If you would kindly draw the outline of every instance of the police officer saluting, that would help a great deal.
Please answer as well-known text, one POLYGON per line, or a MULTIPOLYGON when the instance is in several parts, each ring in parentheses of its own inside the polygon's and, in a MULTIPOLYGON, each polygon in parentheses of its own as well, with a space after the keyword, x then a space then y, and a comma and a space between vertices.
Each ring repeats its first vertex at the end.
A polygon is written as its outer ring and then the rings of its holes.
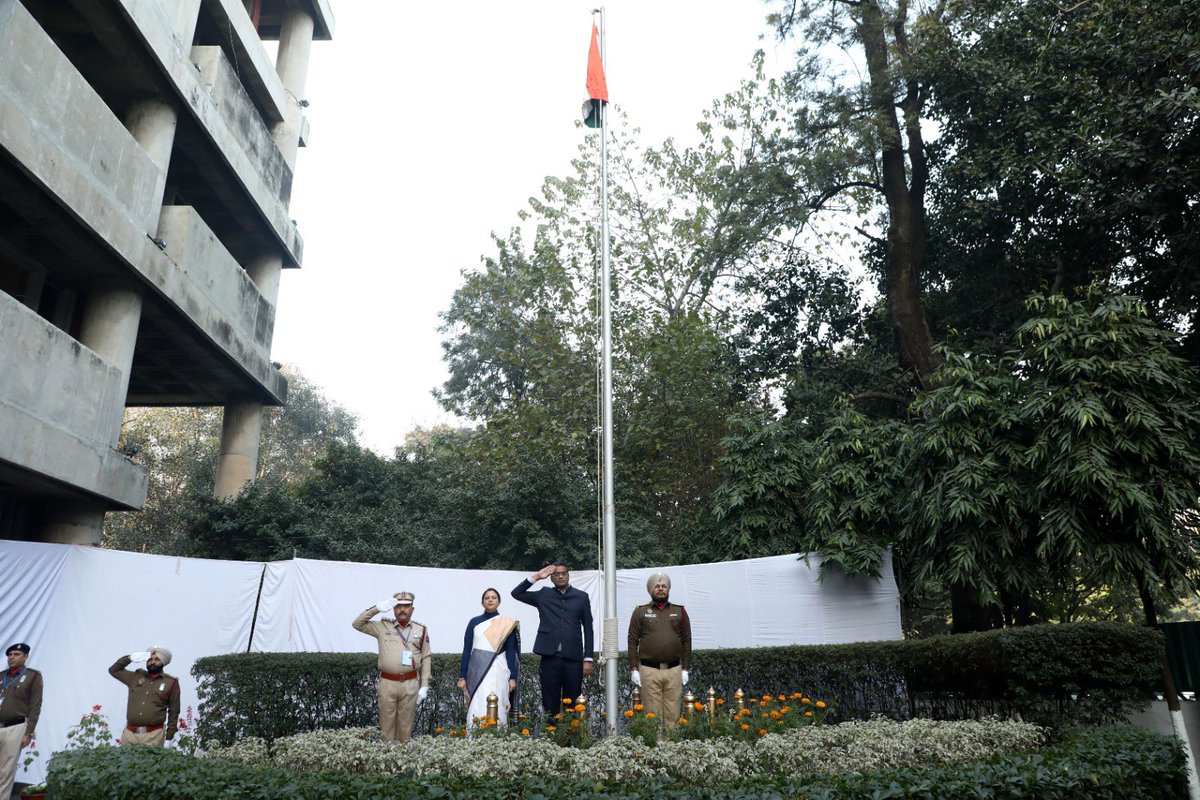
POLYGON ((12 792, 20 751, 32 742, 42 703, 43 680, 39 671, 25 666, 31 647, 25 643, 14 643, 6 649, 7 669, 0 680, 0 773, 0 797, 6 800, 12 792))
POLYGON ((172 658, 172 651, 160 645, 153 645, 147 650, 120 657, 109 669, 110 674, 128 687, 127 722, 121 737, 122 746, 141 745, 164 746, 164 739, 172 740, 177 730, 180 707, 180 693, 178 679, 162 671, 172 658), (130 671, 125 669, 131 662, 146 662, 146 668, 130 671))
POLYGON ((378 664, 380 678, 376 686, 383 741, 404 743, 410 740, 417 705, 426 699, 431 672, 431 647, 426 626, 411 619, 415 597, 412 593, 402 591, 362 612, 351 624, 355 629, 377 639, 379 651, 378 664), (395 619, 371 621, 374 614, 394 611, 395 619))
POLYGON ((691 633, 690 620, 683 606, 669 603, 670 578, 665 573, 656 573, 647 580, 647 589, 651 597, 650 603, 636 607, 630 621, 627 644, 631 665, 633 683, 642 688, 642 701, 646 711, 652 712, 669 727, 674 726, 679 718, 682 688, 688 681, 688 671, 691 653, 691 633))

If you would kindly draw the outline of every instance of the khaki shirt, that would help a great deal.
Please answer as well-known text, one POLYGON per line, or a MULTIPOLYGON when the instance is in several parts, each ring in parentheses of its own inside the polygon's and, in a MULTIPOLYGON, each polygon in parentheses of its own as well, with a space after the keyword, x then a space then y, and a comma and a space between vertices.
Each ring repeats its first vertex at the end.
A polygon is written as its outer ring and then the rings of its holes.
POLYGON ((135 726, 150 726, 163 724, 166 719, 165 738, 170 739, 176 733, 180 709, 180 693, 178 679, 164 672, 152 679, 144 668, 131 671, 124 669, 132 662, 128 656, 122 656, 109 669, 110 674, 129 688, 127 711, 127 724, 135 726))
POLYGON ((629 626, 627 645, 632 669, 637 670, 641 659, 663 663, 680 661, 682 669, 688 669, 691 655, 691 635, 690 620, 683 606, 668 602, 662 610, 652 603, 635 607, 629 626))
POLYGON ((18 676, 10 676, 6 669, 3 673, 4 688, 0 696, 0 722, 9 722, 24 717, 26 721, 25 731, 27 735, 33 736, 40 714, 42 702, 43 680, 40 671, 26 667, 18 676))
POLYGON ((399 629, 396 620, 392 618, 372 621, 371 617, 380 612, 373 606, 356 617, 352 624, 355 629, 377 639, 379 648, 378 667, 382 673, 401 674, 415 670, 419 672, 420 686, 426 687, 430 684, 431 668, 431 650, 427 628, 419 622, 411 621, 407 627, 399 629), (402 661, 404 652, 411 652, 412 666, 405 666, 402 661))

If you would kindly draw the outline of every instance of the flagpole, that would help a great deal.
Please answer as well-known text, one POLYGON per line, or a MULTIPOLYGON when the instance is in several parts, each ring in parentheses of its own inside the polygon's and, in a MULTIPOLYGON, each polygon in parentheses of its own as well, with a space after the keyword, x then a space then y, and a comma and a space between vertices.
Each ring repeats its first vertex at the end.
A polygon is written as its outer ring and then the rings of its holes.
MULTIPOLYGON (((602 645, 604 672, 606 723, 610 732, 616 730, 618 717, 617 694, 619 653, 617 643, 615 554, 616 528, 613 477, 612 351, 611 320, 611 279, 609 235, 607 125, 607 103, 600 103, 601 205, 602 404, 603 490, 602 515, 603 524, 604 609, 602 645)), ((606 65, 606 47, 605 8, 601 7, 592 12, 600 16, 601 63, 606 65)))

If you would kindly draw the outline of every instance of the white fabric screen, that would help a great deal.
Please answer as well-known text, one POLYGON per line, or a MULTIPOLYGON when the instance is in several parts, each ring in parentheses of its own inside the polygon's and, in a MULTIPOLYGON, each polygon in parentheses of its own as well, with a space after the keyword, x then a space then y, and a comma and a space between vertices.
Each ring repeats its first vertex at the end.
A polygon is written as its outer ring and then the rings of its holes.
MULTIPOLYGON (((502 596, 501 611, 521 621, 523 646, 530 651, 538 623, 536 610, 511 598, 509 593, 529 572, 435 569, 299 559, 268 564, 168 557, 63 545, 0 541, 0 647, 24 640, 33 647, 29 665, 44 672, 46 687, 36 746, 42 757, 16 779, 25 783, 42 780, 48 755, 65 747, 67 730, 94 705, 101 705, 117 735, 124 720, 126 689, 107 674, 107 667, 120 656, 160 643, 174 652, 167 671, 181 678, 182 706, 195 705, 194 661, 199 657, 233 652, 374 651, 374 640, 351 629, 350 622, 361 610, 402 589, 416 594, 414 618, 428 625, 434 652, 461 652, 466 621, 481 612, 479 601, 485 588, 496 587, 502 596)), ((898 595, 888 557, 880 580, 834 574, 818 582, 819 559, 790 555, 740 561, 666 568, 672 579, 671 599, 688 607, 695 649, 834 643, 901 638, 898 595)), ((628 622, 634 606, 647 601, 645 580, 655 569, 617 570, 618 649, 625 648, 628 622)), ((601 648, 603 586, 597 570, 575 570, 571 583, 591 595, 597 651, 601 648)))

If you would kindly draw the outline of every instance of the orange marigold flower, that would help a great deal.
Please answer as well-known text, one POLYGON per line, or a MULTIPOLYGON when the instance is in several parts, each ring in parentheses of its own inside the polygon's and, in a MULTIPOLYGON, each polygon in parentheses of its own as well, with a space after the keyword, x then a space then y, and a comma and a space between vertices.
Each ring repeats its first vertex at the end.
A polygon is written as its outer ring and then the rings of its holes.
POLYGON ((697 701, 693 703, 693 708, 697 711, 701 711, 704 707, 703 703, 697 701))
POLYGON ((550 725, 549 725, 545 727, 548 732, 556 731, 556 726, 550 725))
POLYGON ((523 736, 527 736, 531 733, 530 732, 528 728, 523 728, 521 731, 521 735, 523 736))
POLYGON ((784 701, 787 699, 785 695, 781 694, 776 698, 780 701, 784 701))
POLYGON ((574 701, 570 698, 563 698, 562 702, 566 705, 571 705, 574 701))
POLYGON ((583 704, 578 704, 574 706, 574 711, 580 713, 584 712, 586 710, 586 706, 583 704))
POLYGON ((723 698, 719 698, 715 701, 718 706, 723 705, 725 704, 725 700, 723 698))
POLYGON ((764 702, 768 702, 773 698, 769 695, 765 695, 761 698, 764 702))
POLYGON ((749 730, 750 726, 746 723, 742 723, 740 727, 741 727, 741 730, 745 731, 749 730))
POLYGON ((438 727, 434 730, 436 734, 440 734, 444 732, 442 727, 438 727))
POLYGON ((644 709, 643 705, 639 703, 640 704, 635 704, 633 708, 635 712, 636 711, 640 711, 644 710, 644 709))
POLYGON ((645 716, 646 719, 654 719, 656 715, 652 712, 648 712, 645 716))
POLYGON ((812 702, 809 698, 805 697, 801 700, 802 704, 808 705, 812 702))
POLYGON ((678 721, 679 726, 680 725, 684 725, 688 724, 688 719, 685 717, 680 717, 678 721))
POLYGON ((793 699, 799 699, 802 697, 802 693, 796 692, 791 695, 792 700, 793 699))
POLYGON ((631 710, 627 710, 623 713, 626 718, 630 718, 634 716, 634 712, 631 710))
POLYGON ((559 714, 554 715, 554 719, 556 719, 560 720, 564 717, 562 713, 557 713, 559 714))
POLYGON ((758 728, 758 735, 761 736, 765 736, 768 732, 764 729, 760 728, 759 730, 758 728))
POLYGON ((577 728, 580 724, 580 720, 576 719, 575 719, 570 722, 572 728, 577 728))
POLYGON ((806 717, 812 717, 813 715, 814 714, 810 711, 806 711, 805 714, 806 717))
POLYGON ((816 706, 818 709, 822 709, 826 708, 826 704, 822 701, 817 701, 816 706))
POLYGON ((785 706, 780 709, 780 713, 783 714, 787 714, 790 710, 790 706, 785 706))
POLYGON ((772 711, 770 714, 770 718, 777 720, 781 718, 782 715, 777 711, 772 711))

